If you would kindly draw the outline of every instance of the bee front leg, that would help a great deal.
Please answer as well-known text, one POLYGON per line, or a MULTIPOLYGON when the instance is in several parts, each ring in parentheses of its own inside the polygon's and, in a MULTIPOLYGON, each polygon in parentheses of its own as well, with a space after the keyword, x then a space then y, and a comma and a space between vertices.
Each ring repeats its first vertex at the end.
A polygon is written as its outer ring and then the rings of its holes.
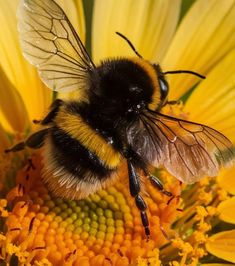
POLYGON ((144 227, 146 236, 148 241, 150 236, 149 221, 146 213, 147 205, 141 195, 139 195, 141 189, 140 186, 140 180, 138 174, 137 174, 133 165, 130 161, 131 160, 127 160, 128 166, 129 179, 129 183, 130 193, 133 198, 134 196, 136 206, 140 211, 142 223, 144 227))

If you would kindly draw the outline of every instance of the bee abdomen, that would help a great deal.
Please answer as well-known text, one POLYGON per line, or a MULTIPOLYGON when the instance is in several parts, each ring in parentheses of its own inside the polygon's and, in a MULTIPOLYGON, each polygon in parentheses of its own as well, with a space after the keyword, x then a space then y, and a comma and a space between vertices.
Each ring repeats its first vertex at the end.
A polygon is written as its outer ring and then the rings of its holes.
POLYGON ((106 162, 101 160, 96 154, 89 149, 89 147, 85 147, 76 139, 75 139, 63 130, 57 127, 54 127, 51 133, 51 137, 52 147, 57 164, 64 168, 70 173, 77 176, 79 178, 85 180, 87 177, 87 173, 89 173, 88 177, 89 176, 94 175, 99 179, 104 179, 109 176, 112 171, 116 169, 116 167, 112 167, 108 166, 106 162))
POLYGON ((112 182, 116 176, 116 172, 121 161, 121 154, 113 148, 106 140, 93 129, 81 118, 79 114, 69 114, 62 111, 56 116, 56 124, 51 129, 45 141, 44 150, 44 174, 43 178, 46 182, 51 190, 57 195, 77 199, 83 198, 106 186, 112 182))

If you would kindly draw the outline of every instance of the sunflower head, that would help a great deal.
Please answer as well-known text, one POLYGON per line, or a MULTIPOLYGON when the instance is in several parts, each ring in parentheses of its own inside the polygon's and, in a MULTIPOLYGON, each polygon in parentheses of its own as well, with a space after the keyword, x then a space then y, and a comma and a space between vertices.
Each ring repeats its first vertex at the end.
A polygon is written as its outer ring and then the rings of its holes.
MULTIPOLYGON (((56 198, 51 194, 41 180, 41 159, 39 154, 35 154, 18 173, 16 179, 16 186, 8 192, 6 199, 1 201, 1 210, 2 217, 6 217, 6 234, 2 240, 4 247, 2 251, 5 260, 10 261, 13 255, 21 254, 18 261, 32 263, 36 261, 40 261, 45 257, 54 265, 71 261, 78 263, 84 260, 90 261, 92 265, 102 265, 105 260, 126 265, 131 261, 135 263, 141 259, 158 258, 158 248, 168 242, 170 238, 175 235, 170 226, 180 212, 176 211, 180 199, 173 199, 169 204, 169 197, 158 191, 149 184, 146 185, 147 201, 149 209, 148 213, 152 230, 151 239, 147 242, 141 222, 138 211, 126 185, 126 170, 122 172, 123 181, 118 182, 115 186, 108 188, 79 201, 56 198), (7 212, 7 204, 12 210, 7 212)), ((179 182, 167 182, 167 187, 174 193, 179 193, 181 189, 179 182)))

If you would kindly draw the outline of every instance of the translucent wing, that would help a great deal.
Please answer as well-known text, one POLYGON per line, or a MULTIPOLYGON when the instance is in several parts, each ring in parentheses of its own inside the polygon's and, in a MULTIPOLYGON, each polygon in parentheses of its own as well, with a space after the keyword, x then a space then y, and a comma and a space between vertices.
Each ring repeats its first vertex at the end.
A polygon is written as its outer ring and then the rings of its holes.
POLYGON ((43 81, 47 86, 56 91, 71 91, 85 86, 89 77, 89 72, 95 67, 91 60, 75 30, 61 8, 52 0, 21 0, 17 13, 19 21, 18 28, 19 28, 21 44, 24 56, 33 64, 37 67, 40 75, 43 81))
POLYGON ((169 172, 180 180, 185 183, 192 183, 204 176, 217 176, 220 167, 230 165, 235 156, 233 145, 224 135, 213 129, 204 125, 191 122, 171 117, 161 114, 153 112, 149 112, 142 115, 139 126, 140 130, 133 134, 133 125, 129 131, 129 141, 135 150, 145 159, 150 163, 156 166, 164 166, 169 172))

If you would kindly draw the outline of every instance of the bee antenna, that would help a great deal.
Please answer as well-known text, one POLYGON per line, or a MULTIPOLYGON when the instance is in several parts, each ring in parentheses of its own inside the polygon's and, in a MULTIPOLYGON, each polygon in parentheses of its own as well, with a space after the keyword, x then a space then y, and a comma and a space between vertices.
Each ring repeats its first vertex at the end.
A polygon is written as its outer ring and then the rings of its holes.
POLYGON ((115 32, 115 33, 125 40, 129 45, 131 48, 139 58, 143 58, 138 52, 135 48, 134 46, 128 38, 119 32, 115 32))
POLYGON ((171 71, 163 72, 164 75, 169 74, 179 74, 184 73, 191 74, 197 76, 202 79, 205 79, 206 77, 196 72, 188 70, 178 70, 174 71, 171 71))

